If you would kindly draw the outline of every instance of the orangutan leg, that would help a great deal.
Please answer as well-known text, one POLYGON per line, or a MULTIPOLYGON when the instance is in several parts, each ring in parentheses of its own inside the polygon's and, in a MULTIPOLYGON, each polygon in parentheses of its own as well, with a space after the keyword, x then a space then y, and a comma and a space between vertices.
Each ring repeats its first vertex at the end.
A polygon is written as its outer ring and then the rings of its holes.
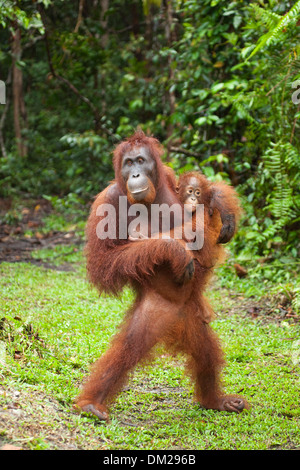
POLYGON ((133 311, 125 322, 120 332, 114 338, 111 346, 107 352, 95 363, 91 374, 84 386, 82 391, 77 400, 77 404, 83 411, 92 413, 97 416, 100 420, 108 420, 107 404, 118 394, 128 378, 128 375, 141 360, 145 358, 152 348, 160 339, 176 318, 176 306, 163 299, 155 293, 148 293, 144 299, 138 302, 133 311))
POLYGON ((190 358, 188 367, 195 381, 195 390, 197 400, 206 408, 222 411, 239 412, 248 407, 247 403, 243 398, 236 396, 226 395, 222 392, 220 384, 220 373, 224 363, 223 354, 218 339, 210 327, 201 320, 195 321, 196 315, 194 315, 194 322, 188 320, 186 334, 187 341, 185 348, 189 353, 190 358))

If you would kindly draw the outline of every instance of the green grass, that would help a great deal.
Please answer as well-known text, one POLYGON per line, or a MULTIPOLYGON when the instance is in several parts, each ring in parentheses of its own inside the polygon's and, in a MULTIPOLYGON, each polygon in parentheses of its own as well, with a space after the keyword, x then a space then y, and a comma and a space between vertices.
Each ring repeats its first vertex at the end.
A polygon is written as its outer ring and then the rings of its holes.
MULTIPOLYGON (((251 403, 251 409, 238 415, 201 409, 193 400, 193 388, 184 372, 184 357, 171 357, 165 350, 158 348, 156 358, 152 364, 136 370, 127 386, 111 407, 109 423, 99 423, 95 417, 76 413, 72 405, 90 365, 107 349, 109 342, 132 299, 132 294, 128 289, 120 299, 101 297, 87 283, 80 250, 71 255, 73 271, 60 271, 27 264, 0 264, 0 407, 0 440, 12 442, 24 448, 37 449, 70 448, 93 449, 274 449, 300 449, 300 401, 299 397, 300 373, 299 325, 291 320, 277 321, 262 316, 253 319, 242 310, 235 314, 234 297, 224 297, 224 289, 214 291, 211 295, 216 311, 223 311, 212 324, 221 339, 228 363, 223 374, 224 387, 228 393, 240 393, 251 403)), ((40 253, 46 260, 50 256, 65 257, 66 248, 40 253)), ((245 283, 238 280, 235 286, 237 290, 245 283)))

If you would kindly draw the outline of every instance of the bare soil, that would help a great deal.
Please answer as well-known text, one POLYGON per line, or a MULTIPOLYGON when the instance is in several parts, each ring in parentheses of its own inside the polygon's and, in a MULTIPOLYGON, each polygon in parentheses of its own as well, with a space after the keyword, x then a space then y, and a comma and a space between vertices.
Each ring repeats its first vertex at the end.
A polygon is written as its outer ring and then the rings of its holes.
POLYGON ((12 203, 10 200, 0 199, 0 262, 27 262, 51 269, 66 271, 73 269, 67 263, 58 266, 48 263, 41 259, 31 257, 31 252, 40 248, 52 248, 58 245, 81 245, 84 241, 72 231, 65 232, 52 230, 48 232, 43 232, 43 217, 51 213, 52 209, 51 205, 47 200, 43 199, 28 202, 28 204, 17 212, 11 209, 12 203), (9 210, 11 213, 9 224, 5 219, 5 215, 9 210))

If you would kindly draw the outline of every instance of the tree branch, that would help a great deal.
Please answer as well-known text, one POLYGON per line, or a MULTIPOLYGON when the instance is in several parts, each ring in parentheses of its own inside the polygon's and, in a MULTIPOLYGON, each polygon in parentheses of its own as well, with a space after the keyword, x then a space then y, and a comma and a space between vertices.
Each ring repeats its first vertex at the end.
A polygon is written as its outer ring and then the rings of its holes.
POLYGON ((202 159, 201 158, 204 156, 196 152, 187 150, 187 149, 182 148, 178 147, 174 147, 172 146, 169 148, 170 152, 176 153, 180 153, 184 154, 188 156, 191 156, 202 159))
POLYGON ((24 44, 23 49, 24 50, 29 48, 36 44, 36 42, 38 42, 40 40, 44 39, 44 36, 42 35, 38 36, 37 36, 31 39, 28 43, 24 44))
POLYGON ((82 20, 82 14, 85 0, 80 0, 79 4, 79 8, 77 22, 75 27, 74 32, 77 33, 81 24, 82 20))
POLYGON ((45 33, 44 35, 47 57, 50 70, 54 78, 55 78, 67 85, 71 91, 75 94, 85 103, 86 103, 93 113, 95 121, 95 129, 97 133, 100 129, 107 134, 114 137, 114 133, 101 124, 101 115, 99 111, 95 105, 85 96, 67 79, 58 74, 55 70, 53 64, 50 49, 48 37, 48 33, 46 25, 45 17, 43 9, 41 5, 39 5, 39 9, 45 33))

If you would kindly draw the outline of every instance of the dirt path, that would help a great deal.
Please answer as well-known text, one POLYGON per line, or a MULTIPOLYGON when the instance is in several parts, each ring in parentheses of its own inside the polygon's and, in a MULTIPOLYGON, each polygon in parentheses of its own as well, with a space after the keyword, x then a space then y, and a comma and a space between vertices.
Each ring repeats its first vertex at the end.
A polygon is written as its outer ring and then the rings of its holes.
POLYGON ((28 262, 51 269, 62 270, 68 270, 72 268, 66 264, 59 266, 55 266, 42 260, 37 257, 33 258, 31 252, 43 248, 53 248, 58 245, 81 245, 84 241, 73 231, 64 232, 52 230, 48 232, 43 232, 43 218, 51 213, 52 209, 50 203, 43 199, 28 203, 29 204, 18 211, 11 210, 11 201, 0 199, 0 262, 28 262), (5 220, 8 218, 10 223, 5 220), (5 216, 9 213, 9 217, 5 216))

